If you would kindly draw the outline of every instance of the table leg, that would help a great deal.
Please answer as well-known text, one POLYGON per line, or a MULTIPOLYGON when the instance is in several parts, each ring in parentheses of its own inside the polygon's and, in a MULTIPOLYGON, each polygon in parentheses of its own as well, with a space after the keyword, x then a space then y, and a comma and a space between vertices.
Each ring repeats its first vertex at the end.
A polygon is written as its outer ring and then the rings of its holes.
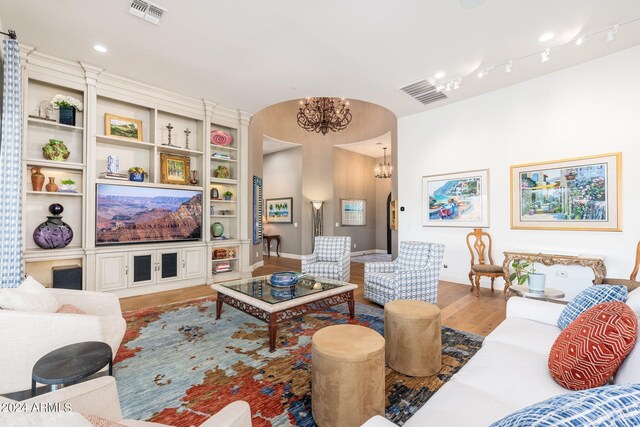
POLYGON ((270 258, 270 246, 271 240, 269 239, 267 239, 267 248, 268 258, 270 258))
POLYGON ((223 303, 221 299, 219 294, 216 301, 216 319, 220 319, 221 318, 222 308, 223 303))
POLYGON ((108 370, 108 374, 109 376, 113 376, 113 362, 111 358, 109 361, 108 367, 109 366, 108 370))
POLYGON ((277 255, 279 258, 280 256, 279 252, 280 246, 280 238, 278 238, 276 239, 277 245, 276 249, 277 255))
POLYGON ((35 397, 36 395, 36 383, 32 378, 31 391, 31 397, 35 397))
POLYGON ((510 256, 506 255, 504 259, 503 266, 503 273, 505 282, 504 289, 504 296, 506 300, 509 294, 509 288, 511 284, 510 275, 510 265, 513 260, 510 256))
POLYGON ((347 302, 351 319, 354 319, 355 317, 355 304, 353 291, 350 291, 349 294, 349 298, 347 302))
POLYGON ((276 341, 277 333, 277 327, 276 318, 275 314, 270 314, 269 319, 269 326, 268 324, 269 332, 269 342, 270 352, 274 352, 275 350, 276 341))

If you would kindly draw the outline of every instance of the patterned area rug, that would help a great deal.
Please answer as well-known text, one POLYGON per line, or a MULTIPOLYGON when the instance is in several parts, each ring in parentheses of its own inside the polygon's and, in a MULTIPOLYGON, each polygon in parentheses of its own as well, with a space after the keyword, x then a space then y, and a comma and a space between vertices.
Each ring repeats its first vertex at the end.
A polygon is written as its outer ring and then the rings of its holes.
MULTIPOLYGON (((269 353, 267 326, 246 314, 225 305, 221 320, 215 321, 215 302, 209 298, 125 313, 128 328, 114 366, 124 417, 145 420, 177 426, 199 425, 230 402, 243 399, 251 404, 254 427, 271 426, 315 426, 311 412, 310 373, 311 365, 311 336, 319 329, 333 324, 348 323, 359 324, 383 333, 383 309, 356 303, 356 320, 348 319, 346 305, 293 320, 279 328, 276 353, 269 353)), ((436 376, 412 379, 386 368, 386 418, 400 425, 414 413, 480 348, 482 337, 443 327, 443 368, 436 376)))
POLYGON ((369 255, 364 255, 356 257, 351 258, 351 261, 356 262, 362 263, 377 262, 392 262, 392 254, 371 254, 369 255))

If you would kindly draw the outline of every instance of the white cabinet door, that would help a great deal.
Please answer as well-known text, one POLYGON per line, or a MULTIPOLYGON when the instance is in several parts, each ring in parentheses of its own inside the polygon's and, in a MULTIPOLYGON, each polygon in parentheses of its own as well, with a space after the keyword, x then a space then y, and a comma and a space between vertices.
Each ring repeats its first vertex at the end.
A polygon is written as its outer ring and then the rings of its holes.
POLYGON ((188 248, 183 250, 183 279, 191 279, 204 278, 206 267, 206 248, 188 248))
POLYGON ((158 269, 157 267, 157 283, 162 283, 174 281, 182 279, 183 262, 182 261, 182 251, 178 249, 171 249, 169 250, 159 250, 156 252, 158 269))
POLYGON ((137 251, 128 253, 129 260, 128 265, 128 282, 129 286, 134 287, 155 284, 157 271, 159 267, 156 258, 156 250, 152 251, 137 251))
POLYGON ((104 291, 123 289, 127 288, 127 254, 96 254, 97 272, 97 290, 104 291))

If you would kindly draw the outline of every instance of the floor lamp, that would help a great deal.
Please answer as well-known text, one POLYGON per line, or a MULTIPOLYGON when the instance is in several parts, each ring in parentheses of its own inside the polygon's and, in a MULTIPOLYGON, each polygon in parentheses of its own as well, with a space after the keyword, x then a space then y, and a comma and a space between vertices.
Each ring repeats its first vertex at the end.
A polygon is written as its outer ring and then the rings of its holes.
POLYGON ((322 228, 323 216, 323 201, 311 201, 313 218, 312 243, 312 251, 314 250, 315 238, 317 236, 321 236, 323 232, 322 228))

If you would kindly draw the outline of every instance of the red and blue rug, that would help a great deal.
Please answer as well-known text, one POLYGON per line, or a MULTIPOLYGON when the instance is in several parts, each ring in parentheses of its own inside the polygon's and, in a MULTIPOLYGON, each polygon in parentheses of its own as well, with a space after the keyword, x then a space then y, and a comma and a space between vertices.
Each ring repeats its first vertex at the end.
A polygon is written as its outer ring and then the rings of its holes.
MULTIPOLYGON (((276 352, 269 354, 267 325, 235 309, 225 306, 222 318, 215 321, 215 301, 209 298, 124 313, 128 327, 114 367, 124 417, 178 426, 198 425, 232 401, 245 400, 251 405, 254 427, 273 426, 315 426, 311 411, 310 373, 311 369, 311 337, 318 329, 335 324, 350 323, 369 327, 383 334, 383 309, 356 303, 356 317, 353 321, 348 318, 346 305, 302 317, 279 326, 276 352)), ((435 376, 423 378, 406 377, 386 368, 386 418, 400 425, 420 408, 435 392, 474 355, 481 345, 482 337, 443 327, 443 345, 442 370, 435 376)))

